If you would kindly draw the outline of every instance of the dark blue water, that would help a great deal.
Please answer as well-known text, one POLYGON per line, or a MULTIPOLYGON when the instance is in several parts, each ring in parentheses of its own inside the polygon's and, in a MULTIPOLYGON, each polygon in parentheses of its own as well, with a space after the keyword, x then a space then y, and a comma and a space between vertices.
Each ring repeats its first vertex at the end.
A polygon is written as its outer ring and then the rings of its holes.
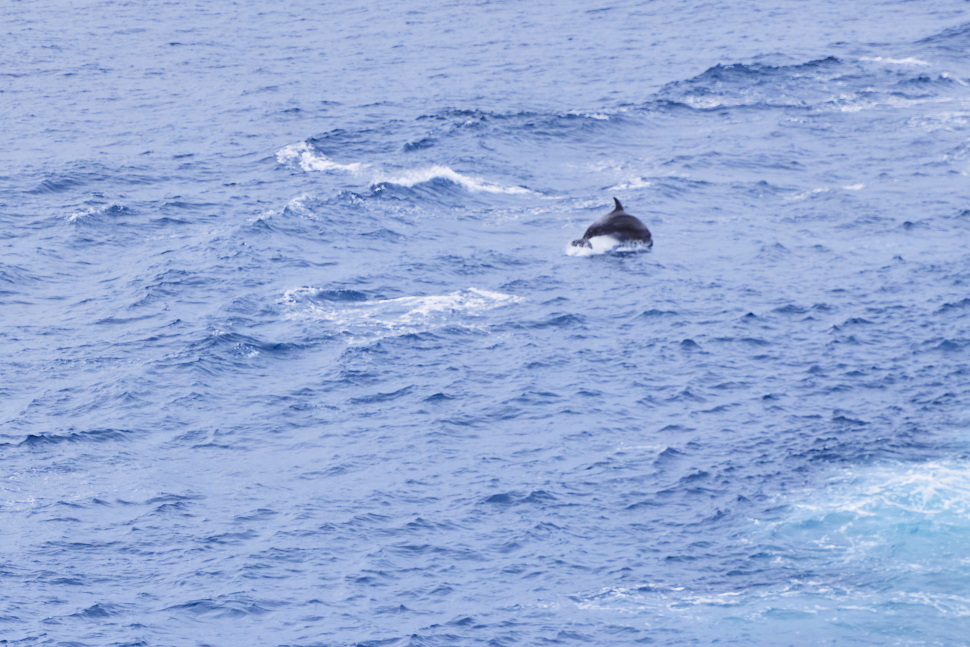
POLYGON ((0 5, 0 616, 0 645, 120 646, 793 645, 960 645, 970 636, 970 16, 965 1, 747 3, 743 7, 698 1, 421 3, 39 2, 0 5), (653 230, 653 250, 568 247, 616 196, 653 230))

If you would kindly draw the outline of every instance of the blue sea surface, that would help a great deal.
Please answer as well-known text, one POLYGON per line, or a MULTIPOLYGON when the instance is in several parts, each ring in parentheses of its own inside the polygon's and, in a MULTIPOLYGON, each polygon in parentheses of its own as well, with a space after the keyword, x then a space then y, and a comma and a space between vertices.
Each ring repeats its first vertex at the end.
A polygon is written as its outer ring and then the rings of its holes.
POLYGON ((0 645, 78 647, 656 645, 967 645, 970 639, 970 9, 963 0, 894 0, 716 3, 699 0, 286 3, 9 0, 0 5, 0 620, 0 645), (654 248, 568 245, 611 206, 614 195, 653 232, 654 248))

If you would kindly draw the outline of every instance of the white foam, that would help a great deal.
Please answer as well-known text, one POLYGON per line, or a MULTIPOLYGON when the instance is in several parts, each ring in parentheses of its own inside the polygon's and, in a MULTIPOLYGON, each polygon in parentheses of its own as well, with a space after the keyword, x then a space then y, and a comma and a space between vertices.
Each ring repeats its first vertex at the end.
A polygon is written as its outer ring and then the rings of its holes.
POLYGON ((838 190, 851 191, 858 191, 865 188, 865 184, 857 183, 858 184, 845 185, 838 187, 819 187, 785 198, 788 201, 798 201, 806 199, 813 196, 838 190))
POLYGON ((308 211, 307 202, 309 200, 313 197, 308 193, 304 193, 289 200, 285 208, 294 211, 304 213, 308 211))
MULTIPOLYGON (((873 109, 894 108, 906 108, 928 104, 943 103, 950 103, 954 100, 949 97, 927 97, 919 98, 887 97, 882 100, 861 99, 848 95, 841 95, 827 104, 830 108, 842 113, 853 113, 873 109)), ((874 91, 874 88, 868 88, 867 91, 874 91)))
MULTIPOLYGON (((443 178, 460 185, 471 191, 510 194, 534 194, 532 190, 519 186, 506 186, 477 177, 460 173, 447 166, 435 164, 425 167, 395 171, 387 171, 379 168, 375 170, 369 182, 371 186, 384 183, 410 187, 439 178, 443 178)), ((276 152, 277 162, 284 165, 296 165, 305 171, 340 171, 358 174, 372 166, 362 162, 344 163, 337 162, 312 149, 306 141, 286 146, 276 152)))
POLYGON ((287 210, 297 213, 305 217, 312 217, 313 213, 307 202, 315 197, 308 193, 304 193, 289 200, 283 209, 268 209, 263 211, 258 215, 250 217, 247 221, 252 223, 278 216, 287 210))
POLYGON ((588 612, 633 615, 649 625, 654 618, 678 617, 717 628, 712 632, 725 641, 749 644, 775 644, 769 636, 799 626, 837 636, 858 636, 857 628, 869 626, 873 618, 889 615, 901 625, 940 623, 944 633, 965 625, 970 613, 967 579, 970 575, 966 538, 970 532, 970 463, 963 461, 937 461, 921 463, 893 463, 838 471, 826 485, 778 501, 781 518, 753 520, 747 536, 739 538, 749 551, 763 555, 780 576, 774 585, 728 589, 685 587, 647 581, 632 587, 607 586, 594 593, 569 596, 578 609, 588 612), (814 572, 810 579, 780 577, 785 571, 814 572))
POLYGON ((297 164, 305 171, 342 171, 357 173, 369 166, 358 162, 346 164, 336 162, 315 151, 304 141, 297 144, 291 144, 277 151, 276 155, 278 164, 297 164))
POLYGON ((860 474, 852 474, 848 481, 839 480, 832 485, 824 498, 817 501, 810 500, 796 504, 794 509, 812 515, 847 512, 863 516, 885 516, 890 511, 919 515, 933 516, 951 514, 961 518, 970 515, 970 466, 959 464, 949 464, 933 462, 909 467, 893 465, 870 469, 860 474))
POLYGON ((324 290, 312 287, 302 287, 287 291, 279 302, 290 311, 286 318, 324 322, 339 332, 351 335, 351 343, 365 342, 394 335, 424 332, 454 324, 474 327, 472 319, 482 312, 522 302, 522 297, 476 288, 470 288, 443 295, 413 296, 352 302, 334 301, 321 301, 314 298, 324 290))
POLYGON ((920 59, 910 57, 899 59, 878 56, 876 57, 861 57, 860 60, 865 61, 885 63, 895 65, 911 65, 922 66, 929 65, 929 63, 920 59))
POLYGON ((600 112, 588 112, 572 110, 566 114, 573 116, 577 116, 603 121, 607 121, 611 119, 611 115, 600 112))
POLYGON ((570 243, 564 250, 568 256, 580 257, 584 257, 600 255, 610 252, 625 252, 644 251, 650 248, 649 246, 635 242, 629 242, 623 243, 610 236, 596 236, 589 239, 590 247, 586 247, 574 246, 570 243))
POLYGON ((123 206, 116 203, 112 203, 106 205, 94 206, 74 212, 67 217, 67 221, 73 223, 90 218, 96 218, 106 214, 115 209, 122 213, 126 210, 123 206))
POLYGON ((387 183, 406 187, 410 187, 439 178, 446 179, 462 186, 471 191, 495 193, 516 194, 532 194, 531 190, 518 186, 504 186, 476 177, 462 174, 445 165, 433 165, 428 167, 404 170, 392 174, 384 173, 379 173, 372 179, 371 184, 387 183))
POLYGON ((920 128, 928 132, 932 132, 940 130, 944 130, 952 132, 966 128, 970 121, 970 113, 963 111, 954 111, 950 112, 942 112, 937 114, 911 118, 908 123, 912 127, 920 128))
POLYGON ((608 188, 607 191, 618 191, 630 189, 636 189, 648 187, 652 185, 652 182, 642 177, 638 177, 630 179, 626 182, 621 183, 608 188))
POLYGON ((74 212, 67 217, 67 221, 73 223, 90 216, 96 215, 104 210, 104 207, 89 207, 89 208, 74 212))
POLYGON ((771 520, 759 527, 769 536, 761 538, 771 544, 783 543, 791 548, 778 554, 785 561, 812 555, 833 564, 842 564, 849 568, 864 568, 871 563, 884 563, 896 573, 902 586, 918 586, 920 574, 956 568, 952 555, 960 550, 964 537, 970 532, 970 464, 928 462, 915 465, 892 464, 865 468, 838 474, 828 485, 787 502, 787 512, 782 518, 771 520))

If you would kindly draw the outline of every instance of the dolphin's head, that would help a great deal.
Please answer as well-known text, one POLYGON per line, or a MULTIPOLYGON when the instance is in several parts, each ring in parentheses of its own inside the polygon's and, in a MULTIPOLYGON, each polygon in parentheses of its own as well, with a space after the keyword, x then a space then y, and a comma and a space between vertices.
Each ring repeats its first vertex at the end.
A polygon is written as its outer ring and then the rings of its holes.
POLYGON ((571 242, 572 246, 590 248, 592 248, 592 246, 588 239, 582 238, 584 239, 577 239, 571 242))

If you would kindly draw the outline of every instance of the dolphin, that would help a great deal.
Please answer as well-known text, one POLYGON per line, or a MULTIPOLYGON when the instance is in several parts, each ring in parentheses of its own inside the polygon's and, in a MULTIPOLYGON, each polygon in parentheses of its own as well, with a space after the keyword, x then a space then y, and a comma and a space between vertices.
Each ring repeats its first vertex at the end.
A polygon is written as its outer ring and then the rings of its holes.
POLYGON ((582 238, 572 241, 572 246, 591 248, 592 246, 588 239, 599 236, 609 236, 620 242, 638 242, 648 246, 652 246, 652 237, 650 232, 647 228, 639 219, 625 211, 619 200, 614 197, 615 209, 597 220, 587 229, 582 238))

